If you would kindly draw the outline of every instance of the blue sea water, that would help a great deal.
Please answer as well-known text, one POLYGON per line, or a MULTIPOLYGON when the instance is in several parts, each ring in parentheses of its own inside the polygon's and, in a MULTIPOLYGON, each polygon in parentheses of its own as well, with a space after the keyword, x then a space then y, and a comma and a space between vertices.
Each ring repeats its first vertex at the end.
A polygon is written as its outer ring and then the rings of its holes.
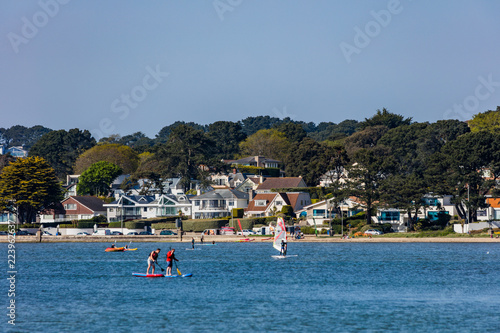
MULTIPOLYGON (((0 330, 12 332, 141 332, 148 331, 197 332, 405 332, 499 332, 500 290, 499 283, 500 261, 500 244, 478 243, 289 243, 289 254, 299 255, 285 259, 272 259, 276 252, 269 243, 255 242, 251 243, 221 243, 214 246, 199 246, 200 250, 192 251, 186 243, 136 243, 137 251, 109 253, 103 251, 108 244, 94 243, 16 244, 16 279, 15 284, 16 326, 7 324, 9 282, 4 278, 0 287, 4 300, 0 330), (163 250, 160 255, 162 267, 167 250, 173 246, 179 259, 178 266, 182 273, 193 273, 193 278, 140 278, 131 276, 131 272, 146 272, 148 252, 159 247, 163 250)), ((1 268, 7 278, 7 260, 3 260, 1 268)), ((0 248, 7 259, 7 244, 0 244, 0 248)))

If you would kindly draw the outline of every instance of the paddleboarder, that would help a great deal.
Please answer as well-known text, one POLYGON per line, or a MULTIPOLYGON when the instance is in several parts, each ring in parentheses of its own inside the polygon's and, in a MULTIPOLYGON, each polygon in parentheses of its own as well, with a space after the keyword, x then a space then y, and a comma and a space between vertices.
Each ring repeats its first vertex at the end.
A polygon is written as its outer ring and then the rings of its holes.
POLYGON ((173 260, 178 261, 180 261, 176 258, 175 257, 175 249, 171 249, 167 254, 166 261, 167 263, 166 276, 171 276, 171 275, 173 260))
POLYGON ((152 273, 150 274, 154 274, 155 272, 155 263, 157 263, 157 259, 160 251, 159 247, 157 250, 151 252, 148 258, 148 266, 146 276, 147 274, 148 276, 150 267, 152 267, 152 273))
POLYGON ((194 251, 195 245, 195 241, 193 236, 191 243, 192 243, 192 248, 194 251))

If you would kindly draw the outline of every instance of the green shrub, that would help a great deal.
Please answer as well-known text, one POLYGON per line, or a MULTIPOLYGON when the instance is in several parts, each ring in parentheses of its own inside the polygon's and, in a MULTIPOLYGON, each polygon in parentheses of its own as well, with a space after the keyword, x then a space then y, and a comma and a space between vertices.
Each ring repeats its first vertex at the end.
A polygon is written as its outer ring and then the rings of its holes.
POLYGON ((281 213, 285 214, 286 216, 290 216, 294 215, 294 214, 292 206, 288 205, 284 205, 281 210, 281 213))
POLYGON ((59 228, 73 228, 75 227, 74 224, 59 224, 59 228))
POLYGON ((242 208, 233 208, 232 210, 232 214, 234 218, 242 218, 244 215, 244 209, 242 208))
POLYGON ((154 228, 156 230, 169 229, 176 229, 176 223, 152 223, 151 226, 151 228, 154 228))
MULTIPOLYGON (((121 221, 119 222, 110 222, 108 225, 109 228, 120 228, 122 227, 122 223, 121 221)), ((124 227, 124 222, 123 225, 124 227)))
POLYGON ((188 220, 183 222, 183 229, 184 231, 195 232, 201 232, 206 229, 217 229, 224 226, 228 224, 228 221, 219 219, 220 220, 210 219, 205 220, 197 219, 195 220, 188 220))
POLYGON ((130 229, 144 229, 145 225, 146 225, 145 222, 139 221, 127 221, 129 222, 125 222, 125 228, 130 229))
MULTIPOLYGON (((96 223, 95 222, 79 221, 77 224, 77 228, 93 228, 96 223)), ((105 226, 101 224, 98 224, 102 227, 107 227, 107 225, 105 226)))

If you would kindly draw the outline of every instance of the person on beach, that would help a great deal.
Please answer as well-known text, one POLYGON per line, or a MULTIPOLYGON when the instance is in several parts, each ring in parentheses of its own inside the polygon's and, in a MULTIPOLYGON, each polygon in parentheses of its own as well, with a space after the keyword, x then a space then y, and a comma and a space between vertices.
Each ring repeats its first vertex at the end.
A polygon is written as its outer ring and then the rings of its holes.
POLYGON ((171 276, 171 275, 173 260, 178 261, 180 261, 176 258, 175 257, 175 249, 171 249, 167 254, 166 261, 167 263, 166 276, 171 276))
POLYGON ((157 259, 160 251, 159 247, 157 250, 151 252, 148 258, 148 266, 146 275, 148 275, 149 273, 150 267, 152 267, 152 271, 151 275, 155 273, 155 263, 157 263, 157 259))
POLYGON ((192 249, 194 250, 195 245, 195 241, 193 236, 191 243, 192 245, 192 249))
POLYGON ((204 236, 203 233, 200 239, 200 243, 203 244, 204 240, 204 236))

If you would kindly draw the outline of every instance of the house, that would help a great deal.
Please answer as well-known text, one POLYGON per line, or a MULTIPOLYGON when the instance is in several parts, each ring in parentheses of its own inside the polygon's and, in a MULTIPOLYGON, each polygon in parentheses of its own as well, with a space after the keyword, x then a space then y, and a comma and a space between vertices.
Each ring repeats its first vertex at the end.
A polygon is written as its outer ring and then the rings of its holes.
MULTIPOLYGON (((322 200, 304 207, 300 210, 296 212, 298 217, 306 220, 308 225, 314 225, 315 223, 319 225, 329 221, 332 218, 337 218, 338 212, 333 205, 330 200, 322 200)), ((341 202, 339 206, 343 217, 349 217, 355 215, 363 210, 360 205, 356 200, 356 198, 352 197, 341 202)))
POLYGON ((247 177, 246 174, 241 173, 234 170, 233 173, 227 174, 220 174, 212 175, 211 177, 213 184, 212 183, 212 188, 231 188, 233 189, 237 187, 246 180, 247 177))
POLYGON ((178 216, 180 212, 184 215, 191 215, 191 203, 189 199, 186 195, 180 195, 166 194, 158 195, 159 194, 153 196, 147 195, 137 195, 133 196, 125 195, 117 195, 115 201, 109 204, 105 204, 104 206, 107 210, 107 217, 109 222, 114 222, 135 219, 144 219, 157 217, 174 216, 178 216))
POLYGON ((255 191, 260 184, 265 180, 265 176, 257 176, 251 175, 253 176, 248 176, 245 180, 235 187, 235 189, 240 191, 243 192, 248 193, 252 191, 255 191))
POLYGON ((303 207, 311 204, 310 194, 306 192, 289 192, 287 193, 261 193, 257 194, 253 197, 245 211, 247 216, 261 217, 268 216, 273 216, 280 212, 284 206, 291 206, 294 212, 300 211, 303 207))
POLYGON ((251 166, 265 168, 278 168, 281 163, 281 161, 276 160, 268 158, 261 156, 249 156, 251 157, 246 157, 241 159, 235 160, 226 160, 225 162, 232 165, 238 165, 251 166))
POLYGON ((271 193, 271 189, 292 188, 296 188, 307 187, 302 177, 270 177, 265 179, 262 183, 257 186, 256 191, 258 193, 271 193))
POLYGON ((64 190, 65 190, 64 194, 64 198, 68 198, 72 196, 77 196, 77 186, 80 175, 67 175, 66 185, 65 183, 63 186, 64 190))
POLYGON ((208 192, 191 198, 192 204, 192 218, 197 219, 217 218, 231 216, 233 208, 246 208, 248 205, 249 194, 232 189, 215 189, 208 192))
POLYGON ((11 153, 9 154, 15 157, 27 157, 28 155, 28 151, 23 148, 25 147, 21 146, 12 146, 14 147, 7 148, 5 153, 11 153))
POLYGON ((106 210, 103 205, 104 203, 101 199, 91 196, 72 196, 62 200, 58 208, 44 211, 39 215, 39 223, 60 222, 66 222, 76 220, 92 219, 95 216, 106 215, 106 210))

